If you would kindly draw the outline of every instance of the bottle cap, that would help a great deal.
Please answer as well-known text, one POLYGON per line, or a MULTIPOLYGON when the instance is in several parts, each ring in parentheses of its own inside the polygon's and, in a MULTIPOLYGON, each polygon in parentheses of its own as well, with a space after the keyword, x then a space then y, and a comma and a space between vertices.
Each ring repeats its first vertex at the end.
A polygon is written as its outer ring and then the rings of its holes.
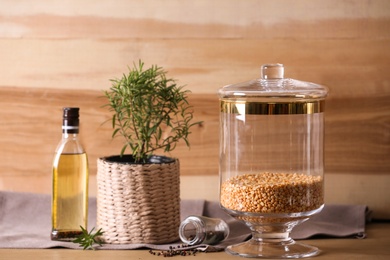
POLYGON ((63 117, 66 118, 79 118, 79 108, 77 107, 66 107, 64 108, 63 109, 63 117))
POLYGON ((79 129, 79 108, 77 107, 66 107, 64 108, 63 109, 63 122, 62 127, 63 133, 78 133, 79 129))

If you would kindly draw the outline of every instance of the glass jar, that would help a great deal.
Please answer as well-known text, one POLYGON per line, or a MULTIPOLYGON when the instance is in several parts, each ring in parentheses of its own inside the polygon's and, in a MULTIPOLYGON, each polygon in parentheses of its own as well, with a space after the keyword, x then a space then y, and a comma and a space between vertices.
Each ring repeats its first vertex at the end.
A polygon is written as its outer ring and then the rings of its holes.
POLYGON ((229 227, 225 221, 221 219, 217 218, 213 218, 202 216, 188 216, 185 220, 181 222, 179 229, 179 234, 181 241, 189 245, 205 244, 212 245, 216 244, 224 240, 229 234, 229 227))
POLYGON ((312 83, 300 81, 284 77, 284 66, 280 64, 268 64, 261 67, 261 78, 242 83, 225 86, 219 91, 220 105, 220 205, 227 213, 247 224, 252 232, 252 239, 241 244, 229 246, 226 251, 232 254, 246 257, 285 258, 309 257, 319 253, 317 248, 295 242, 289 235, 294 226, 306 220, 312 215, 322 210, 324 202, 324 101, 328 91, 326 87, 312 83))

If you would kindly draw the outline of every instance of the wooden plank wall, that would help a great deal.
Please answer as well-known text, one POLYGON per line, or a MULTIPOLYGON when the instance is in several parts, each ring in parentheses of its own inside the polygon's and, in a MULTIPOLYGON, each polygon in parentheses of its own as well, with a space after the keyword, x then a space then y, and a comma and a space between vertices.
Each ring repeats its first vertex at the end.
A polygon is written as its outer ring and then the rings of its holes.
POLYGON ((53 152, 60 138, 61 108, 68 105, 81 107, 82 132, 81 136, 89 154, 91 173, 91 194, 95 194, 96 158, 117 153, 121 146, 118 140, 110 141, 111 130, 109 124, 102 124, 110 116, 101 106, 105 101, 98 97, 110 86, 109 79, 119 76, 141 58, 148 65, 156 64, 165 68, 178 82, 192 91, 191 101, 195 108, 196 118, 205 122, 193 132, 191 149, 180 146, 173 156, 180 156, 182 163, 182 198, 218 199, 218 89, 227 84, 240 82, 259 77, 259 67, 265 63, 283 63, 286 67, 285 76, 326 85, 331 89, 326 108, 326 200, 330 203, 360 203, 369 205, 377 218, 390 218, 390 131, 390 0, 344 0, 314 1, 310 0, 282 1, 241 0, 191 1, 169 0, 162 1, 92 0, 46 1, 4 0, 0 4, 0 189, 5 190, 50 193, 51 163, 53 152))

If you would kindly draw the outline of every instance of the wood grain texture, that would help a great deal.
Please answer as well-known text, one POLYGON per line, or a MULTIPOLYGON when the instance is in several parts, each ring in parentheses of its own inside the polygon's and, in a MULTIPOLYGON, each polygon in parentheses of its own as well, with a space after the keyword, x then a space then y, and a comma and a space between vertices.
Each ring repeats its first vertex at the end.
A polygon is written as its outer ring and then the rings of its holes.
MULTIPOLYGON (((118 154, 122 146, 121 139, 111 140, 111 123, 103 123, 110 119, 110 113, 102 106, 105 100, 100 91, 88 90, 70 90, 27 88, 10 88, 2 87, 0 91, 0 148, 0 189, 30 192, 51 193, 51 167, 55 149, 61 137, 62 106, 80 106, 81 122, 81 139, 88 153, 90 170, 90 195, 96 195, 96 162, 99 157, 118 154)), ((325 166, 327 194, 327 203, 352 203, 367 204, 375 211, 374 216, 378 218, 390 218, 388 207, 390 195, 388 191, 390 162, 390 94, 374 98, 336 99, 331 98, 326 101, 325 120, 325 166)), ((179 157, 181 163, 182 189, 181 197, 192 199, 199 196, 212 200, 218 200, 219 134, 219 103, 217 95, 207 94, 190 94, 190 101, 194 108, 195 120, 203 121, 202 125, 193 129, 190 139, 191 145, 190 150, 182 143, 169 156, 179 157)))
MULTIPOLYGON (((132 63, 142 59, 148 65, 156 64, 165 68, 170 76, 177 79, 179 84, 192 91, 191 100, 194 106, 196 119, 205 121, 202 127, 195 128, 190 139, 192 146, 189 151, 182 143, 172 156, 180 156, 182 163, 182 174, 187 177, 216 176, 218 172, 218 89, 225 85, 258 78, 260 66, 265 63, 284 63, 286 77, 323 84, 331 89, 326 106, 326 129, 325 152, 326 172, 334 176, 359 176, 358 182, 370 180, 364 176, 372 176, 372 184, 363 187, 374 188, 376 176, 390 178, 390 45, 390 0, 339 0, 319 1, 305 0, 287 1, 238 0, 194 1, 168 0, 163 1, 93 0, 48 1, 6 0, 0 2, 0 189, 50 193, 51 162, 55 148, 61 136, 61 107, 78 105, 81 109, 81 137, 89 153, 92 177, 96 172, 97 157, 119 153, 121 145, 119 140, 111 140, 110 124, 101 124, 110 117, 102 107, 101 91, 110 88, 109 79, 121 76, 132 63)), ((336 194, 344 198, 343 202, 356 202, 349 194, 347 183, 344 190, 336 194)), ((379 191, 375 191, 370 201, 380 199, 379 191)), ((354 179, 342 178, 343 183, 354 179)), ((389 203, 384 199, 377 204, 389 203)))
POLYGON ((388 26, 390 2, 383 0, 353 0, 347 1, 329 0, 325 2, 321 1, 297 0, 293 2, 286 0, 265 1, 261 0, 232 0, 228 1, 218 0, 210 2, 206 0, 190 1, 173 0, 159 1, 150 0, 144 1, 134 1, 120 0, 113 2, 109 0, 102 0, 98 1, 88 0, 83 1, 71 0, 66 2, 60 1, 36 1, 32 4, 29 0, 13 1, 2 1, 0 16, 5 26, 0 32, 0 36, 9 37, 64 39, 69 38, 94 38, 107 39, 130 38, 134 39, 161 38, 220 38, 231 39, 252 38, 256 39, 285 38, 371 38, 379 36, 389 37, 390 32, 383 29, 388 26))
POLYGON ((287 66, 286 76, 328 85, 334 95, 365 95, 390 90, 390 75, 385 72, 389 69, 390 21, 390 3, 384 0, 372 1, 340 1, 334 0, 323 2, 303 0, 293 1, 260 1, 256 0, 242 1, 184 1, 170 0, 161 2, 151 1, 94 1, 37 1, 33 3, 25 1, 3 1, 0 13, 0 68, 2 72, 0 86, 92 89, 99 90, 106 87, 108 79, 120 75, 134 60, 143 59, 148 64, 157 64, 164 67, 195 93, 214 93, 221 86, 258 77, 260 64, 276 62, 283 63, 287 66))
MULTIPOLYGON (((0 88, 0 117, 2 117, 0 142, 3 155, 0 160, 3 170, 0 175, 14 175, 47 174, 56 145, 59 141, 61 134, 62 106, 79 106, 81 110, 81 137, 90 156, 91 168, 91 173, 95 175, 96 169, 95 161, 98 157, 118 154, 122 146, 121 139, 111 140, 110 114, 103 106, 105 100, 101 91, 83 90, 34 89, 26 88, 0 88), (24 163, 14 163, 15 156, 24 163)), ((326 170, 331 173, 374 174, 389 174, 390 162, 387 157, 390 153, 390 101, 390 93, 376 98, 330 99, 326 101, 325 134, 325 158, 326 170)), ((218 173, 219 121, 219 103, 217 95, 203 94, 190 94, 190 101, 194 108, 196 121, 203 121, 202 125, 192 129, 192 134, 190 138, 191 148, 187 149, 184 144, 180 144, 177 149, 170 155, 178 157, 182 160, 182 175, 212 175, 218 173)))
POLYGON ((149 65, 156 64, 165 68, 171 77, 178 79, 178 83, 186 86, 194 93, 216 93, 218 89, 225 85, 249 80, 260 77, 260 66, 265 63, 283 63, 286 67, 284 76, 326 85, 330 88, 330 95, 336 98, 347 98, 353 96, 377 96, 384 92, 390 93, 390 74, 385 72, 390 69, 390 39, 376 40, 334 40, 328 41, 303 39, 299 40, 283 39, 272 39, 262 40, 240 39, 229 40, 217 39, 200 40, 196 39, 117 40, 110 41, 77 39, 61 40, 29 40, 0 40, 0 49, 1 53, 0 66, 2 73, 0 79, 0 86, 7 86, 70 89, 85 89, 100 90, 109 88, 109 79, 121 76, 131 66, 141 58, 149 65))
MULTIPOLYGON (((62 107, 69 106, 80 106, 80 137, 89 155, 91 174, 96 174, 96 161, 98 157, 113 155, 119 154, 122 147, 122 141, 118 138, 111 140, 112 131, 110 121, 110 114, 107 109, 103 108, 104 100, 100 91, 74 90, 15 88, 0 88, 0 116, 3 120, 0 126, 0 144, 2 148, 0 162, 2 169, 0 176, 17 176, 46 175, 51 172, 51 164, 56 146, 61 139, 62 107), (12 159, 16 157, 18 162, 12 159)), ((217 174, 218 164, 218 135, 219 131, 218 110, 218 101, 217 96, 194 96, 189 97, 195 113, 194 121, 205 121, 202 125, 192 129, 190 140, 192 146, 189 150, 183 142, 170 156, 181 157, 182 174, 217 174)))
MULTIPOLYGON (((305 240, 301 240, 300 242, 314 246, 320 249, 321 253, 314 259, 323 260, 343 259, 378 260, 387 260, 390 253, 388 245, 390 241, 389 233, 390 227, 389 223, 369 223, 366 228, 367 238, 359 240, 353 237, 349 237, 340 239, 318 238, 305 240)), ((157 256, 150 254, 149 249, 129 250, 72 250, 66 249, 54 248, 49 250, 45 249, 25 249, 21 250, 15 249, 0 249, 0 253, 3 258, 11 260, 18 259, 25 259, 27 258, 31 260, 52 259, 94 260, 116 259, 117 260, 137 259, 148 260, 155 260, 157 256)), ((197 260, 207 260, 211 259, 218 260, 230 260, 241 259, 222 251, 220 252, 207 253, 199 252, 195 255, 197 260)))

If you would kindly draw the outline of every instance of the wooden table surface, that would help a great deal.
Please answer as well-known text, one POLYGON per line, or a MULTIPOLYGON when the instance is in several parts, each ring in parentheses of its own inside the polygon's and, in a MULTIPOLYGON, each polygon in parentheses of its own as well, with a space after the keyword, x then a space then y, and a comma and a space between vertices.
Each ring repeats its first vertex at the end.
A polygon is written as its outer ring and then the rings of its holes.
MULTIPOLYGON (((314 257, 311 259, 341 259, 346 260, 351 259, 355 260, 360 259, 390 259, 390 223, 371 223, 367 225, 367 239, 343 238, 312 239, 301 241, 318 247, 322 250, 320 255, 314 257)), ((106 259, 118 260, 122 259, 131 260, 156 260, 163 257, 159 256, 151 255, 148 250, 102 250, 90 251, 63 249, 0 249, 0 260, 26 259, 30 260, 41 259, 67 259, 71 260, 86 259, 91 259, 95 260, 106 259)), ((215 253, 199 253, 195 256, 185 256, 189 259, 195 259, 199 260, 206 259, 220 260, 237 259, 244 259, 239 257, 229 255, 224 252, 219 252, 215 253)), ((182 259, 184 256, 175 256, 182 259)))

